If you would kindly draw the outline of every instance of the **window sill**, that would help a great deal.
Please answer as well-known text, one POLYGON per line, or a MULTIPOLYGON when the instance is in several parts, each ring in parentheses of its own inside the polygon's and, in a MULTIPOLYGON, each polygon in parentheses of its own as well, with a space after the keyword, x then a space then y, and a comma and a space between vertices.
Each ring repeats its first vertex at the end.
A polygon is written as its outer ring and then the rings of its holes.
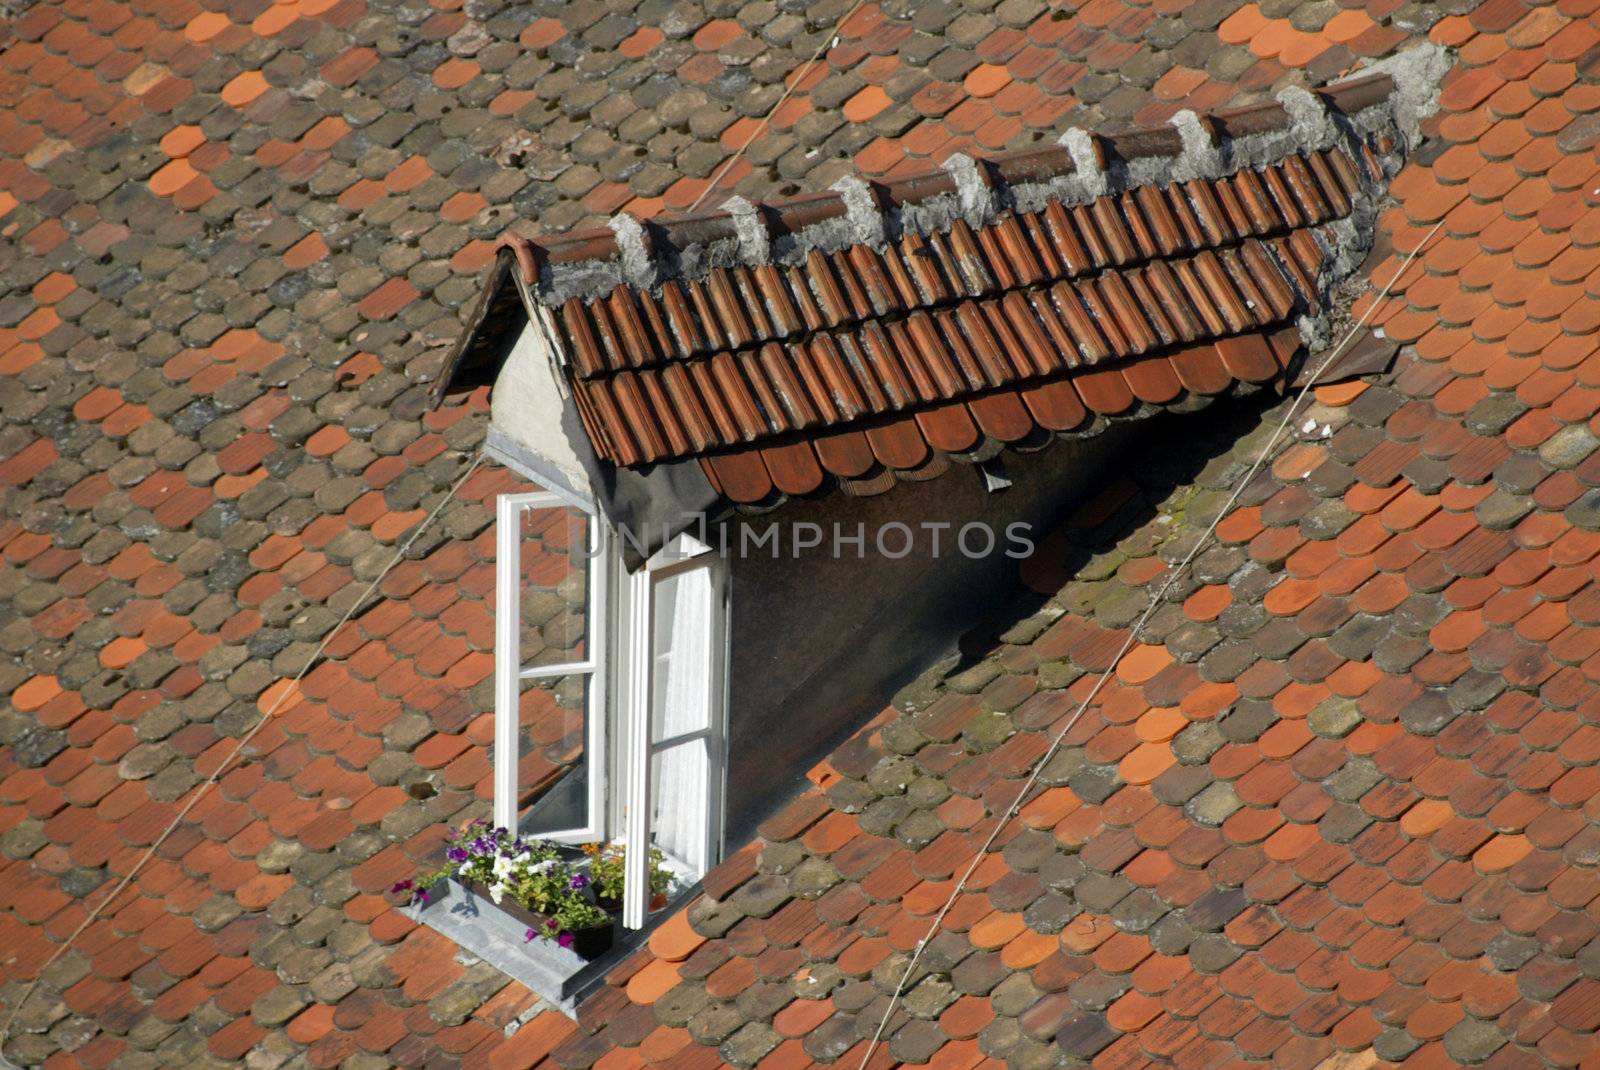
POLYGON ((544 940, 526 941, 527 924, 451 879, 435 888, 444 892, 427 903, 403 908, 403 912, 420 924, 426 925, 520 982, 557 1009, 573 1017, 581 1000, 602 984, 607 973, 646 941, 651 928, 671 912, 663 910, 651 916, 645 930, 631 931, 618 928, 611 948, 593 960, 585 960, 574 952, 544 940))

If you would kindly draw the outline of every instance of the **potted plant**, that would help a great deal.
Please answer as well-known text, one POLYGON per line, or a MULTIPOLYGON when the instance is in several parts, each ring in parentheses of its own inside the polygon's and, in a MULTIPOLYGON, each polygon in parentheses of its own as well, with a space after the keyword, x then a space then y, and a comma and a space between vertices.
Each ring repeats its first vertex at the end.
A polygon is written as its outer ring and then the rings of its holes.
POLYGON ((410 895, 413 902, 428 902, 430 889, 444 879, 453 879, 478 895, 483 896, 526 925, 525 939, 546 939, 590 959, 611 947, 615 922, 591 897, 591 878, 562 857, 558 847, 545 841, 525 839, 480 819, 462 828, 446 844, 445 861, 438 870, 395 885, 393 891, 410 895))
MULTIPOLYGON (((615 922, 611 915, 594 902, 580 895, 570 895, 563 898, 551 913, 542 916, 542 925, 530 925, 524 937, 529 941, 538 938, 555 940, 560 946, 569 948, 585 959, 593 959, 610 948, 614 938, 615 922)), ((575 879, 583 879, 583 874, 576 874, 575 879)))
MULTIPOLYGON (((589 873, 592 878, 595 902, 613 914, 621 912, 624 897, 625 869, 624 863, 625 851, 622 846, 614 843, 584 845, 583 850, 589 857, 589 873)), ((656 911, 666 907, 673 880, 673 872, 666 866, 664 853, 658 848, 651 847, 649 866, 650 910, 656 911)))

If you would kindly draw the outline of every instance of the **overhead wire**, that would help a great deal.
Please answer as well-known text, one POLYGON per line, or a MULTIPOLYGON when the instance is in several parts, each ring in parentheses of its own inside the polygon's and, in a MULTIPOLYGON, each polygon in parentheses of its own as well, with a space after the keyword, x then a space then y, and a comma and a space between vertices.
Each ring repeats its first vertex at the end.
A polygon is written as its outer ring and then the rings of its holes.
POLYGON ((925 950, 1005 828, 1028 801, 1044 768, 1056 756, 1070 731, 1077 725, 1138 639, 1141 632, 1188 567, 1208 545, 1218 527, 1271 454, 1296 417, 1296 411, 1323 374, 1357 336, 1425 246, 1444 224, 1441 218, 1414 247, 1379 294, 1310 375, 1249 467, 1238 478, 1229 496, 1198 539, 1151 597, 1147 606, 1129 630, 1128 636, 1086 695, 1052 738, 1049 746, 1035 762, 1027 779, 979 848, 911 954, 859 1064, 859 1070, 865 1070, 876 1051, 925 950))
POLYGON ((210 789, 215 786, 264 726, 269 723, 291 694, 297 691, 304 678, 324 654, 331 642, 366 603, 389 573, 405 556, 419 537, 434 521, 483 462, 484 456, 480 450, 462 475, 455 480, 444 497, 402 543, 394 555, 318 644, 297 673, 278 693, 268 708, 216 767, 192 792, 172 820, 133 865, 46 960, 15 1002, 0 1032, 0 1067, 14 1068, 4 1054, 4 1046, 11 1038, 15 1023, 23 1007, 36 990, 45 973, 131 884, 136 876, 184 821, 210 789))
POLYGON ((738 161, 743 158, 752 144, 765 132, 778 109, 787 101, 805 79, 824 53, 836 43, 840 30, 851 17, 865 5, 866 0, 856 0, 855 4, 842 16, 834 22, 822 42, 811 56, 786 83, 784 91, 764 115, 737 150, 723 164, 686 210, 694 212, 701 203, 721 182, 738 161))

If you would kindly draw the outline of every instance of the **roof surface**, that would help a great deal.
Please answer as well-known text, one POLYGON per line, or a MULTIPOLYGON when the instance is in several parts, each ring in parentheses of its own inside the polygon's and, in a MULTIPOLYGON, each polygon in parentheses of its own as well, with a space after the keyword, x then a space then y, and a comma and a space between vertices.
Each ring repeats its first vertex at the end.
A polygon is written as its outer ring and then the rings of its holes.
MULTIPOLYGON (((993 1060, 1031 1066, 1092 1057, 1093 1066, 1572 1066, 1592 1057, 1597 1023, 1595 816, 1600 475, 1597 431, 1596 29, 1589 4, 1093 3, 865 6, 836 28, 846 4, 393 6, 349 0, 219 4, 72 1, 10 10, 0 60, 0 217, 7 296, 0 300, 0 689, 0 840, 6 1009, 112 875, 126 870, 452 479, 483 436, 482 392, 427 415, 426 391, 508 219, 537 217, 541 231, 690 204, 818 45, 839 36, 728 177, 752 201, 918 166, 959 149, 985 155, 1063 127, 1148 122, 1328 76, 1423 36, 1459 50, 1427 146, 1396 180, 1377 240, 1405 251, 1439 218, 1446 226, 1376 318, 1408 351, 1390 380, 1322 394, 1330 438, 1292 445, 1220 526, 1221 539, 1071 739, 1073 749, 935 944, 949 971, 916 986, 881 1058, 966 1068, 993 1060)), ((1001 632, 968 668, 931 677, 831 764, 839 780, 780 819, 707 884, 714 898, 666 927, 576 1026, 553 1012, 529 1018, 531 994, 391 910, 382 893, 438 844, 442 822, 482 811, 489 734, 489 499, 511 481, 483 470, 271 727, 23 1007, 7 1056, 52 1067, 257 1065, 788 1066, 853 1057, 948 876, 1072 700, 1248 451, 1219 421, 1193 430, 1217 452, 1198 475, 1139 466, 1137 494, 1109 497, 1076 528, 1028 566, 1047 607, 1001 632), (402 788, 426 773, 439 793, 420 801, 402 788)))

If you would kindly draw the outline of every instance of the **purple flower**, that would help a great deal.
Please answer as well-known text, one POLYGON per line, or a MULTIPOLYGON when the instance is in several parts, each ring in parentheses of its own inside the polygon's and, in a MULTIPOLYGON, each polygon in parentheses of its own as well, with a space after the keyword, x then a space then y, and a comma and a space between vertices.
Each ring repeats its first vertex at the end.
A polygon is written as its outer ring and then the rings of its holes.
POLYGON ((447 852, 447 857, 450 861, 457 862, 461 862, 466 861, 469 857, 469 853, 465 848, 459 847, 452 847, 447 852))
POLYGON ((538 934, 536 930, 530 927, 525 931, 525 942, 530 942, 536 938, 538 934))
POLYGON ((590 879, 588 875, 584 873, 577 873, 572 876, 569 883, 571 888, 575 890, 580 890, 586 888, 590 883, 590 879))
POLYGON ((425 891, 419 891, 416 896, 416 902, 421 903, 426 903, 430 901, 430 895, 425 891))
POLYGON ((551 930, 554 930, 558 928, 558 924, 557 919, 551 918, 547 920, 546 927, 551 930))
POLYGON ((559 945, 564 948, 571 948, 575 942, 575 937, 571 932, 563 931, 558 938, 559 945))
POLYGON ((406 879, 395 883, 391 889, 391 894, 398 894, 409 890, 413 888, 413 880, 406 879))

